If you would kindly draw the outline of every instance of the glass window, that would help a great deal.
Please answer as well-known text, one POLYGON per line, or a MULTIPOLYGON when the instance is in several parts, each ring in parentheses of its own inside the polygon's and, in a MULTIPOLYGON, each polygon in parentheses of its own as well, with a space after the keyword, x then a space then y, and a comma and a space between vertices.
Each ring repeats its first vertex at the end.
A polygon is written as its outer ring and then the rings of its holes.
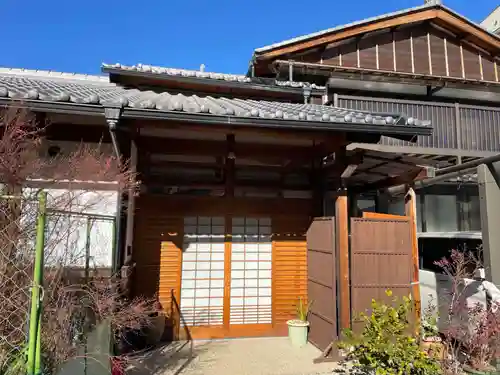
POLYGON ((462 199, 459 203, 461 215, 461 231, 481 231, 480 206, 480 201, 478 195, 469 193, 470 194, 464 194, 462 199))
POLYGON ((416 195, 416 210, 417 228, 417 232, 422 232, 423 230, 423 212, 421 195, 416 195))
POLYGON ((358 198, 356 204, 357 202, 357 207, 359 211, 364 212, 376 212, 375 205, 375 199, 373 198, 368 198, 362 197, 364 198, 358 198))
POLYGON ((389 202, 388 213, 388 214, 405 216, 406 215, 405 210, 405 203, 404 198, 399 198, 401 199, 391 201, 389 202))
POLYGON ((426 227, 426 232, 451 232, 458 231, 458 220, 457 199, 456 195, 443 195, 425 194, 424 212, 426 227))

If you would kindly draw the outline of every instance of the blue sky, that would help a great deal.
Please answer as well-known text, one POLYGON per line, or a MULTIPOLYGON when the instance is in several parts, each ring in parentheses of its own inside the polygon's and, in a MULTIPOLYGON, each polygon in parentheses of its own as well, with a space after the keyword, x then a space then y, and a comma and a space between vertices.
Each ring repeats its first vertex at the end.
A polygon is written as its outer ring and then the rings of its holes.
MULTIPOLYGON (((130 64, 140 63, 191 69, 197 69, 204 62, 207 71, 234 73, 245 73, 253 49, 283 40, 353 21, 423 4, 423 0, 284 0, 218 0, 206 1, 182 0, 121 0, 117 1, 95 0, 76 1, 48 0, 44 1, 26 0, 0 0, 2 39, 2 52, 0 56, 0 66, 55 70, 84 73, 99 73, 101 62, 130 64)), ((478 23, 498 4, 498 0, 444 0, 444 4, 478 23)))

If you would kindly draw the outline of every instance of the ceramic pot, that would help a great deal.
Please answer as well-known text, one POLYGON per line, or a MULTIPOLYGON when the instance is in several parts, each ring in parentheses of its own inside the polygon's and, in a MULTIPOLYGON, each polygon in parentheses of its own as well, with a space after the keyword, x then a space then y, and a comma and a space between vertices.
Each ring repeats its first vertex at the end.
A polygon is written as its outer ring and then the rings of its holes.
POLYGON ((305 346, 307 343, 308 330, 309 326, 309 322, 300 320, 287 320, 288 329, 288 333, 289 339, 293 347, 299 348, 305 346))
POLYGON ((444 346, 440 337, 427 337, 422 340, 421 345, 422 349, 427 353, 429 357, 432 357, 438 359, 444 359, 444 346))

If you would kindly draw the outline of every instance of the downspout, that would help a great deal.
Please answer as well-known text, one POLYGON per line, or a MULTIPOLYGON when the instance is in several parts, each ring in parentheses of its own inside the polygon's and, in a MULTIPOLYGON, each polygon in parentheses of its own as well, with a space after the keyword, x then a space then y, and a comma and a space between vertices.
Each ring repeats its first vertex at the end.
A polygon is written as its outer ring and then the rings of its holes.
MULTIPOLYGON (((117 207, 115 221, 115 231, 114 235, 115 237, 113 253, 112 257, 113 261, 112 269, 113 275, 117 275, 119 271, 122 260, 122 255, 120 250, 122 246, 121 232, 122 230, 121 220, 123 201, 123 194, 121 186, 118 191, 117 207)), ((105 109, 105 116, 108 126, 112 144, 119 168, 121 169, 122 163, 122 156, 119 147, 116 133, 121 115, 121 108, 117 107, 109 107, 105 109)))

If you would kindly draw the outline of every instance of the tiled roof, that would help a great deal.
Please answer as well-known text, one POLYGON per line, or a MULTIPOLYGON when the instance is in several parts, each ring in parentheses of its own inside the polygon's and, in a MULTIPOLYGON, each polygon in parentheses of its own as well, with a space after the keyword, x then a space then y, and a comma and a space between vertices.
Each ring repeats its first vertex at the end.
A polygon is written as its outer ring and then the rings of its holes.
POLYGON ((498 39, 500 37, 490 32, 480 25, 445 6, 432 1, 426 4, 398 11, 388 13, 342 25, 337 26, 316 32, 304 35, 286 40, 261 47, 254 50, 255 54, 263 53, 273 49, 322 36, 328 34, 348 28, 354 27, 388 18, 392 18, 409 13, 427 9, 428 8, 432 8, 439 7, 447 11, 469 23, 473 24, 498 39))
POLYGON ((220 73, 181 69, 172 68, 140 64, 130 66, 119 64, 109 64, 103 63, 102 66, 103 71, 116 70, 127 72, 134 72, 156 74, 171 77, 178 77, 191 78, 208 79, 229 82, 264 84, 277 85, 275 86, 286 87, 301 88, 305 86, 309 86, 313 89, 324 90, 325 86, 310 84, 306 82, 284 81, 269 79, 265 79, 265 83, 263 79, 258 77, 254 78, 243 75, 220 73))
POLYGON ((137 89, 126 89, 113 83, 90 80, 75 81, 63 75, 53 79, 45 76, 10 74, 0 72, 0 99, 5 98, 44 102, 81 104, 107 106, 120 106, 124 108, 151 110, 158 112, 181 112, 195 114, 208 114, 249 118, 277 119, 303 121, 359 124, 429 126, 430 122, 411 118, 407 118, 399 114, 380 114, 313 104, 297 104, 269 101, 205 96, 159 93, 151 91, 141 91, 137 89))
POLYGON ((79 81, 102 83, 109 83, 109 77, 106 75, 94 75, 62 72, 46 70, 34 70, 28 69, 10 68, 0 67, 0 75, 9 75, 27 77, 31 77, 39 79, 47 79, 51 80, 58 79, 63 79, 66 81, 70 80, 79 81))
POLYGON ((180 69, 156 66, 143 64, 139 64, 130 66, 119 64, 110 64, 102 63, 102 69, 115 69, 127 71, 133 71, 147 73, 162 74, 172 76, 206 78, 225 81, 250 82, 251 78, 244 75, 230 74, 208 72, 192 70, 180 69))

